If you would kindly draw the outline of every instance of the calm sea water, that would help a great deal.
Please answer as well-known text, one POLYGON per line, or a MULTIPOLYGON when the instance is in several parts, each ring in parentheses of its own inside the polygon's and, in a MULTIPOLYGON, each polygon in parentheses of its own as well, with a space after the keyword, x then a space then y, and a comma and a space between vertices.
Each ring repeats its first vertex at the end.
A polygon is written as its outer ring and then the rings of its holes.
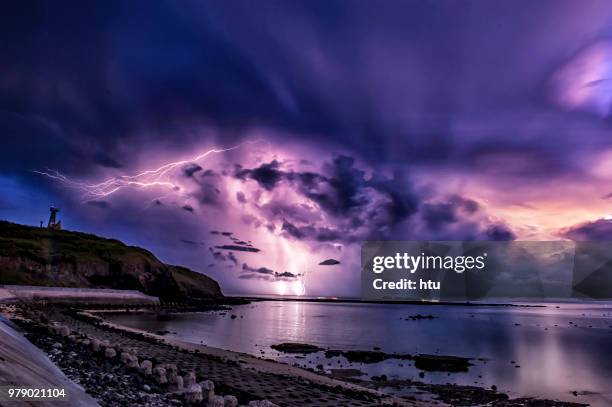
POLYGON ((367 376, 385 374, 390 378, 410 378, 433 383, 451 383, 485 386, 495 385, 512 396, 531 396, 592 403, 597 406, 612 406, 612 303, 570 303, 548 304, 544 307, 454 306, 439 305, 431 306, 387 304, 330 303, 263 301, 236 307, 230 312, 175 314, 161 320, 153 314, 110 315, 109 319, 120 324, 153 332, 161 330, 171 331, 170 335, 185 341, 238 351, 312 368, 321 363, 327 369, 342 367, 361 369, 367 376), (326 348, 346 350, 371 350, 376 346, 389 353, 423 353, 460 356, 487 359, 475 361, 468 373, 426 373, 424 378, 418 378, 419 371, 407 361, 389 360, 375 364, 351 364, 341 357, 326 359, 321 351, 304 358, 275 352, 269 346, 281 342, 303 342, 326 348), (431 320, 404 320, 414 314, 432 315, 438 318, 431 320))

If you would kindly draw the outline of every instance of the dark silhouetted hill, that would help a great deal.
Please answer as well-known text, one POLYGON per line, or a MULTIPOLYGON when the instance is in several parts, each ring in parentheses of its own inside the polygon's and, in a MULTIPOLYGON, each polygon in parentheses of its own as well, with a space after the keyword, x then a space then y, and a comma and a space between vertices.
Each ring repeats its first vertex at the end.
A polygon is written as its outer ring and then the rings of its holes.
POLYGON ((118 240, 102 238, 91 234, 26 226, 0 220, 0 284, 12 284, 68 287, 125 289, 138 290, 150 295, 157 296, 165 300, 192 301, 216 299, 223 297, 219 284, 211 278, 183 267, 167 265, 158 260, 152 253, 140 247, 128 246, 118 240))

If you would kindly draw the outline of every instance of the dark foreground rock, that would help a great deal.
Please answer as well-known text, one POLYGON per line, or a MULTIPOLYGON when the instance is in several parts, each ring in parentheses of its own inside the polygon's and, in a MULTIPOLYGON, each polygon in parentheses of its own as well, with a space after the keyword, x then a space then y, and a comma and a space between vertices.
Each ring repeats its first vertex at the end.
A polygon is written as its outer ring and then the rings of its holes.
POLYGON ((424 391, 433 394, 435 399, 456 407, 486 406, 495 407, 587 407, 587 404, 560 401, 543 399, 527 398, 521 398, 511 399, 507 394, 500 392, 495 389, 491 389, 473 386, 467 386, 452 384, 431 384, 410 380, 389 380, 382 383, 380 380, 374 381, 369 382, 373 388, 387 387, 396 388, 411 388, 420 391, 424 391))
POLYGON ((314 345, 299 343, 281 343, 279 344, 275 344, 270 346, 271 348, 280 352, 293 354, 297 353, 298 354, 306 354, 318 352, 324 350, 314 345))
POLYGON ((454 356, 434 355, 420 354, 413 357, 415 367, 418 369, 428 371, 462 372, 467 372, 472 365, 469 358, 460 357, 454 356))
POLYGON ((430 320, 438 318, 432 315, 425 315, 417 314, 415 315, 407 316, 409 317, 405 319, 407 320, 430 320))
POLYGON ((388 359, 412 360, 413 356, 409 354, 401 354, 393 353, 391 354, 376 350, 372 351, 366 350, 351 350, 347 351, 337 350, 325 350, 325 357, 328 358, 337 357, 341 356, 347 359, 351 363, 366 363, 364 364, 378 363, 388 359))

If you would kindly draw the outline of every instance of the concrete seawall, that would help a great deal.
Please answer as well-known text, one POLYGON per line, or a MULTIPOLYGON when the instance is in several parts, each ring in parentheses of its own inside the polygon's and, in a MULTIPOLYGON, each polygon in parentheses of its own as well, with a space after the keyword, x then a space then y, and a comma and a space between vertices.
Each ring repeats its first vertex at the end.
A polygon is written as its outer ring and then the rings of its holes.
POLYGON ((23 387, 28 386, 44 388, 64 388, 69 396, 67 401, 31 401, 11 402, 7 405, 35 406, 39 407, 54 406, 81 406, 85 407, 92 406, 98 406, 97 402, 71 381, 51 362, 45 354, 32 344, 20 333, 15 330, 4 318, 0 317, 0 386, 8 386, 23 387))
POLYGON ((52 287, 34 286, 6 285, 0 285, 0 302, 29 301, 45 301, 50 303, 95 304, 158 304, 160 300, 156 297, 150 296, 134 290, 97 289, 81 288, 52 287))

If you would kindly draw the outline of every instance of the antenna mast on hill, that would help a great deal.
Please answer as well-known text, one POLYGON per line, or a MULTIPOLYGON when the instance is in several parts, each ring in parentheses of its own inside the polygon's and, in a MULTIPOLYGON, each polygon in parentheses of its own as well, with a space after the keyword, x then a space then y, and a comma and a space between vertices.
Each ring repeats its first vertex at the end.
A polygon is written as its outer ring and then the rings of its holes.
POLYGON ((50 229, 59 230, 61 230, 61 220, 59 221, 56 220, 56 215, 60 210, 61 209, 54 207, 52 204, 50 207, 50 215, 47 227, 50 229))

